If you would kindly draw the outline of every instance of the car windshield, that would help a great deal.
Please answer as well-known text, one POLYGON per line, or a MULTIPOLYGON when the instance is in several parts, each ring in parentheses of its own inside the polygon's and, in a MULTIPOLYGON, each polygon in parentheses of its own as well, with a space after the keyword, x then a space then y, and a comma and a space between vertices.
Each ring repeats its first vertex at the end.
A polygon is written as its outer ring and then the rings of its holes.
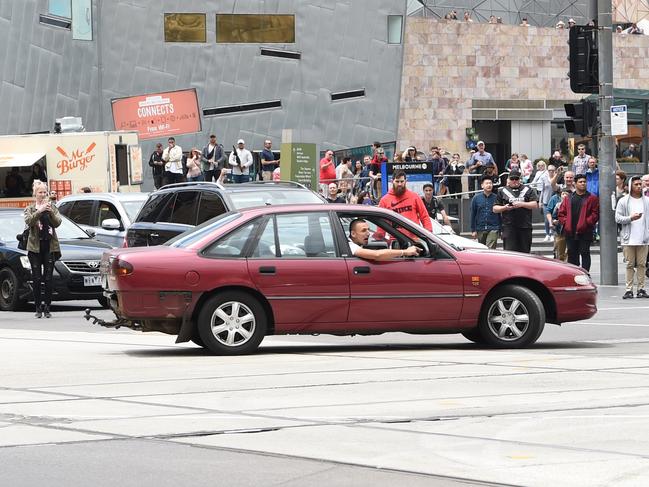
POLYGON ((205 222, 196 227, 189 230, 164 243, 163 245, 179 248, 184 248, 189 246, 221 227, 235 220, 241 216, 239 213, 231 212, 220 215, 205 222))
POLYGON ((265 190, 261 187, 246 191, 236 191, 229 194, 235 208, 240 209, 251 207, 270 205, 295 204, 322 204, 323 200, 314 192, 306 190, 294 190, 283 188, 277 188, 273 190, 265 190))
POLYGON ((121 203, 131 221, 134 221, 138 213, 146 201, 146 197, 140 200, 132 200, 122 201, 121 203))
MULTIPOLYGON (((25 228, 23 213, 0 214, 0 240, 7 242, 11 242, 16 241, 16 236, 21 233, 25 228)), ((88 234, 74 223, 61 214, 62 221, 61 225, 55 229, 59 240, 82 239, 86 239, 90 238, 88 234)))

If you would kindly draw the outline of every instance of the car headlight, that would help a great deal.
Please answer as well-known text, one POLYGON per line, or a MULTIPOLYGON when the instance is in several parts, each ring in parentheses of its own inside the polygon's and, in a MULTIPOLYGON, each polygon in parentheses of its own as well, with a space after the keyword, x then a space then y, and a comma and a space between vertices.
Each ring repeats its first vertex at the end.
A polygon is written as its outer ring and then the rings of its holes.
POLYGON ((574 276, 574 280, 577 285, 580 285, 584 286, 592 284, 592 280, 590 276, 587 274, 579 274, 581 275, 576 275, 574 276))
POLYGON ((23 268, 27 270, 31 270, 31 267, 28 256, 20 256, 20 261, 23 268))

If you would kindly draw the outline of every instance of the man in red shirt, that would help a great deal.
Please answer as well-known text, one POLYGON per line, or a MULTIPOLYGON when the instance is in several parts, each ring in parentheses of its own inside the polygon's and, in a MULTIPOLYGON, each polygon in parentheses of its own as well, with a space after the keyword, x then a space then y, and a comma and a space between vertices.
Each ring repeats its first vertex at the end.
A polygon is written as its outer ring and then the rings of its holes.
POLYGON ((332 150, 326 150, 325 157, 320 160, 320 170, 319 179, 321 192, 324 194, 327 194, 328 185, 333 182, 336 182, 336 174, 335 165, 334 154, 332 150))
POLYGON ((380 200, 379 206, 396 212, 401 214, 408 219, 432 232, 432 224, 427 210, 422 200, 417 193, 407 189, 406 184, 406 173, 402 170, 398 170, 394 172, 392 182, 392 189, 385 195, 380 200))

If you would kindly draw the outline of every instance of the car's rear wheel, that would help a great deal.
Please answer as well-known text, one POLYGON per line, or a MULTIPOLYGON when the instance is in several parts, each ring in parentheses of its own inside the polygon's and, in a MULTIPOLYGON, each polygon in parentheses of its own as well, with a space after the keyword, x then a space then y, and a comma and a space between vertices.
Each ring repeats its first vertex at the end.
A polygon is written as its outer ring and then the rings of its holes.
POLYGON ((206 348, 215 354, 224 355, 237 355, 250 353, 257 349, 266 334, 267 320, 262 306, 257 299, 247 293, 238 291, 230 291, 217 294, 211 298, 203 305, 198 318, 198 332, 206 348))
POLYGON ((0 269, 0 310, 5 311, 14 311, 24 306, 25 302, 19 299, 18 293, 19 291, 19 282, 17 277, 13 271, 9 268, 0 269))
POLYGON ((521 348, 533 344, 542 333, 545 323, 545 310, 541 301, 537 295, 527 288, 517 285, 507 285, 499 288, 491 295, 485 303, 481 312, 478 330, 485 343, 500 348, 521 348))

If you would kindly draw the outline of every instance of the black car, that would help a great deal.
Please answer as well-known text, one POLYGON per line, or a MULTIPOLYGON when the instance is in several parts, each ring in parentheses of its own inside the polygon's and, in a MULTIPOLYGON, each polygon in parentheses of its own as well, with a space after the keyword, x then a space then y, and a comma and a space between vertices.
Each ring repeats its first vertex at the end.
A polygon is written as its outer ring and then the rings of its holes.
POLYGON ((150 194, 148 199, 127 231, 125 246, 129 247, 161 245, 176 236, 212 218, 233 210, 258 206, 288 204, 321 204, 327 202, 323 197, 298 183, 288 182, 257 182, 224 185, 208 182, 192 182, 167 185, 150 194))
MULTIPOLYGON (((53 275, 53 301, 97 299, 103 306, 107 304, 102 292, 99 267, 102 254, 110 245, 95 240, 81 228, 62 215, 62 223, 56 230, 60 243, 62 258, 55 263, 53 275)), ((25 227, 22 209, 0 209, 0 311, 11 311, 20 309, 29 301, 33 300, 31 270, 26 251, 18 249, 16 237, 25 227)))

